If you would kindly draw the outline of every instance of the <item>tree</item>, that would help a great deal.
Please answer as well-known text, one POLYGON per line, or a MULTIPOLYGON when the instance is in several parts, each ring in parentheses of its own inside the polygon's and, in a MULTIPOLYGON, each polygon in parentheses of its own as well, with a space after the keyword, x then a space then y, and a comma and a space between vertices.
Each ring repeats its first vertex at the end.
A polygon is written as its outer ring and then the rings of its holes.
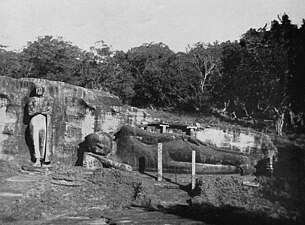
POLYGON ((82 66, 85 70, 84 75, 84 86, 88 88, 102 90, 106 90, 120 97, 123 103, 129 104, 134 94, 133 86, 134 88, 134 82, 135 82, 129 71, 129 66, 126 54, 122 51, 112 51, 110 46, 108 46, 104 41, 99 41, 95 43, 95 46, 90 47, 90 52, 86 53, 86 57, 82 61, 82 66))
POLYGON ((0 45, 0 76, 8 76, 16 78, 18 78, 22 69, 22 66, 20 62, 20 54, 12 51, 8 51, 6 50, 7 46, 0 45))
POLYGON ((218 42, 216 42, 213 44, 205 44, 201 42, 197 42, 193 47, 189 47, 187 54, 189 55, 192 62, 192 65, 197 75, 197 80, 199 88, 196 92, 197 92, 196 97, 196 103, 197 105, 196 110, 198 110, 204 105, 211 104, 210 100, 211 101, 215 84, 219 79, 221 77, 220 70, 221 67, 220 46, 218 42))
POLYGON ((39 39, 33 42, 29 42, 26 48, 21 53, 24 58, 29 64, 30 66, 28 70, 27 76, 41 78, 46 78, 52 80, 62 81, 78 85, 82 84, 82 75, 80 69, 81 59, 85 58, 85 52, 76 46, 73 45, 69 42, 64 41, 61 37, 57 38, 53 38, 53 36, 46 36, 37 38, 39 39))
POLYGON ((200 86, 199 81, 198 72, 193 64, 193 59, 188 53, 179 52, 173 55, 169 59, 166 67, 165 68, 165 73, 167 74, 167 78, 166 82, 167 86, 167 90, 164 94, 166 99, 168 103, 168 106, 178 110, 182 110, 191 111, 198 110, 198 106, 197 102, 198 96, 198 90, 200 90, 200 86))
MULTIPOLYGON (((302 115, 305 111, 305 91, 304 93, 305 66, 304 61, 305 63, 305 20, 303 20, 301 27, 291 34, 292 38, 291 43, 290 41, 291 49, 289 52, 289 68, 290 72, 289 81, 289 92, 291 96, 291 108, 294 114, 304 125, 304 116, 302 115)), ((294 124, 297 126, 299 124, 294 124)))
POLYGON ((222 66, 220 70, 221 76, 217 83, 215 85, 215 89, 214 93, 213 100, 216 106, 222 110, 222 112, 227 112, 235 116, 233 117, 236 118, 236 112, 237 108, 236 105, 239 100, 237 99, 240 95, 237 91, 241 90, 242 76, 239 72, 238 68, 241 63, 242 57, 242 50, 240 45, 237 41, 233 42, 229 41, 221 44, 221 62, 222 66))
POLYGON ((257 118, 274 119, 277 132, 281 135, 286 113, 290 112, 293 97, 289 89, 293 72, 291 68, 296 58, 293 48, 294 38, 296 35, 297 27, 291 23, 287 15, 284 14, 279 22, 275 21, 272 22, 270 30, 266 30, 266 26, 257 30, 253 29, 248 30, 243 36, 238 45, 231 45, 225 47, 222 54, 223 66, 223 83, 225 83, 223 89, 228 97, 227 102, 233 103, 234 113, 239 107, 245 116, 252 119, 255 122, 257 118))
POLYGON ((131 104, 132 99, 135 95, 134 87, 136 81, 129 70, 130 66, 128 61, 127 58, 127 54, 126 54, 122 51, 115 51, 112 57, 108 59, 107 63, 108 69, 109 79, 105 81, 105 86, 107 87, 109 91, 118 96, 122 99, 123 103, 127 104, 131 104))
POLYGON ((151 106, 163 107, 167 105, 167 102, 165 94, 168 90, 167 89, 167 80, 168 74, 166 74, 164 68, 166 67, 168 60, 174 53, 167 46, 162 43, 150 43, 148 44, 144 44, 141 46, 133 48, 127 52, 127 59, 130 65, 129 71, 135 79, 135 84, 134 88, 135 94, 134 98, 132 100, 132 104, 136 106, 144 107, 151 106))

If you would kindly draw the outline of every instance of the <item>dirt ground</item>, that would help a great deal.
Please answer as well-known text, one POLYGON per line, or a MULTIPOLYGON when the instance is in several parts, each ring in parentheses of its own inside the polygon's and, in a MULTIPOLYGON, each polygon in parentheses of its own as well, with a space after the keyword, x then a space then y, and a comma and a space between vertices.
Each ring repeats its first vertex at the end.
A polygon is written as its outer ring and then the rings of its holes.
POLYGON ((263 224, 304 224, 305 197, 304 173, 302 165, 304 152, 302 147, 298 147, 281 139, 277 140, 280 156, 274 177, 250 177, 235 175, 206 175, 198 176, 195 190, 190 191, 190 175, 180 175, 176 177, 172 174, 165 174, 164 182, 158 183, 154 177, 156 173, 141 174, 137 172, 125 172, 113 169, 100 169, 93 171, 80 167, 70 167, 56 164, 50 169, 45 168, 40 171, 25 172, 18 166, 11 165, 4 161, 0 161, 0 224, 126 224, 126 218, 130 218, 129 224, 263 224), (132 207, 138 207, 142 209, 141 213, 132 207), (85 223, 84 221, 94 220, 99 222, 85 223), (159 218, 158 222, 155 218, 159 218))
MULTIPOLYGON (((94 209, 98 211, 123 208, 128 206, 139 200, 141 205, 146 200, 138 195, 142 192, 148 192, 147 196, 149 196, 149 188, 144 185, 149 183, 133 174, 111 169, 103 169, 92 171, 79 167, 70 167, 65 168, 55 166, 51 169, 44 169, 40 172, 22 172, 17 170, 11 171, 9 177, 7 172, 1 173, 1 187, 0 189, 2 193, 19 193, 23 196, 14 201, 8 196, 2 196, 4 205, 0 209, 0 213, 2 220, 38 219, 42 217, 51 217, 68 214, 75 214, 94 209), (4 178, 11 177, 8 179, 4 178)), ((6 164, 2 160, 1 165, 6 164)))
POLYGON ((301 191, 305 186, 296 180, 290 180, 274 178, 260 177, 257 178, 253 177, 248 178, 235 176, 205 176, 198 179, 198 184, 191 202, 191 208, 197 213, 194 217, 198 216, 198 212, 204 212, 204 214, 199 216, 201 220, 215 224, 301 224, 304 219, 305 206, 304 202, 305 198, 301 191), (247 185, 246 181, 250 181, 250 185, 247 185), (256 186, 251 186, 252 183, 256 186))

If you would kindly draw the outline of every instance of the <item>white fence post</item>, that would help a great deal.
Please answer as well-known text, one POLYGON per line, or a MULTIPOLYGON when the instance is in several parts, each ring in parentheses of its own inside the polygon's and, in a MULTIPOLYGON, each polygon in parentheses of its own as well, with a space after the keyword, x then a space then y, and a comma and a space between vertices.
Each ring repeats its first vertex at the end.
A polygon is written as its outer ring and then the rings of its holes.
POLYGON ((162 143, 158 143, 158 149, 157 153, 158 163, 158 170, 157 179, 158 181, 162 181, 162 143))
POLYGON ((191 183, 191 189, 193 190, 195 187, 195 181, 196 177, 195 179, 196 169, 195 165, 196 161, 196 152, 194 151, 192 151, 192 168, 191 183))

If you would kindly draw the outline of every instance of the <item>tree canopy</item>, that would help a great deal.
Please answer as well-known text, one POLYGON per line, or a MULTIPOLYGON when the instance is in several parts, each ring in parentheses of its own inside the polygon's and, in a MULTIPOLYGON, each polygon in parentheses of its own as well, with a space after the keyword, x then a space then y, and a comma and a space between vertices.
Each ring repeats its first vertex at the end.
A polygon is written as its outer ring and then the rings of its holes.
POLYGON ((87 52, 60 37, 56 38, 50 36, 38 37, 36 41, 29 42, 21 52, 8 51, 5 46, 0 45, 0 75, 15 77, 30 77, 43 78, 62 81, 92 89, 104 89, 120 97, 124 103, 140 107, 154 107, 175 110, 200 111, 208 109, 215 109, 230 116, 234 119, 247 118, 255 123, 259 120, 273 120, 279 134, 285 122, 295 129, 304 125, 305 99, 304 83, 305 69, 305 19, 300 27, 291 23, 289 16, 285 14, 276 20, 272 21, 270 27, 265 26, 258 29, 251 28, 243 34, 240 40, 232 42, 228 41, 222 43, 216 42, 212 44, 199 42, 187 48, 186 52, 174 53, 165 43, 148 43, 132 48, 126 52, 120 51, 113 51, 111 47, 102 41, 97 42, 87 52))

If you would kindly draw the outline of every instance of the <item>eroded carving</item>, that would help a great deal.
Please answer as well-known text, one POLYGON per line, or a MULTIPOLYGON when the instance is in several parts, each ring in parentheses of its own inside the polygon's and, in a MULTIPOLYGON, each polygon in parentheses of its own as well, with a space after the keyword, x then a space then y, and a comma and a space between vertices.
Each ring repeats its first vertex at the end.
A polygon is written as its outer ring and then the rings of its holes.
POLYGON ((196 138, 188 135, 178 134, 171 134, 167 133, 159 134, 148 132, 137 127, 127 126, 123 126, 121 130, 117 135, 118 143, 117 153, 112 157, 119 159, 121 162, 126 163, 135 167, 140 167, 139 162, 144 156, 147 169, 154 170, 157 168, 156 149, 157 143, 163 143, 163 169, 169 172, 173 172, 176 170, 179 172, 190 172, 191 168, 191 153, 193 149, 196 153, 196 171, 206 173, 230 173, 235 171, 243 174, 251 174, 255 173, 257 164, 258 162, 267 160, 269 162, 271 157, 272 159, 277 151, 275 146, 271 142, 265 141, 267 142, 260 151, 247 153, 243 152, 215 147, 203 142, 196 138))
POLYGON ((28 113, 31 119, 30 120, 29 128, 34 148, 34 155, 36 160, 34 164, 35 167, 40 167, 44 164, 50 163, 50 154, 51 156, 50 148, 47 147, 47 142, 48 130, 47 128, 50 120, 51 108, 49 100, 43 96, 46 89, 41 85, 37 84, 35 87, 35 95, 29 99, 28 106, 28 113))

